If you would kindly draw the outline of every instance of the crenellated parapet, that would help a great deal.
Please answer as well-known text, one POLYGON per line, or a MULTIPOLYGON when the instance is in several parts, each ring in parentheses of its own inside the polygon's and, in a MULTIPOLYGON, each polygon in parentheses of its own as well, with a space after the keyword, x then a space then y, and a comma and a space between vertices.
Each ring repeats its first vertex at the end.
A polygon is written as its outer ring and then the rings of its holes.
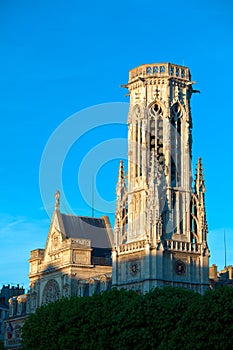
POLYGON ((129 71, 129 83, 131 83, 138 79, 138 77, 149 78, 157 77, 161 78, 166 77, 175 77, 181 80, 186 81, 190 81, 190 77, 191 77, 189 69, 186 67, 169 63, 158 63, 154 64, 144 64, 129 71))

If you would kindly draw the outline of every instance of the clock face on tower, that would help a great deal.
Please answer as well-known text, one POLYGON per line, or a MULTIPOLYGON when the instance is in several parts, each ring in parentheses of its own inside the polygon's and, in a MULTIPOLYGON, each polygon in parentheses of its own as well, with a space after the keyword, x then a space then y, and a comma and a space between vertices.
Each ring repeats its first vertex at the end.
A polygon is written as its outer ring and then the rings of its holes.
POLYGON ((135 262, 131 262, 130 265, 130 271, 131 275, 136 275, 138 273, 139 269, 139 263, 134 261, 135 262))
POLYGON ((175 271, 177 275, 181 275, 185 274, 186 268, 186 266, 184 262, 180 260, 177 260, 175 263, 175 271))

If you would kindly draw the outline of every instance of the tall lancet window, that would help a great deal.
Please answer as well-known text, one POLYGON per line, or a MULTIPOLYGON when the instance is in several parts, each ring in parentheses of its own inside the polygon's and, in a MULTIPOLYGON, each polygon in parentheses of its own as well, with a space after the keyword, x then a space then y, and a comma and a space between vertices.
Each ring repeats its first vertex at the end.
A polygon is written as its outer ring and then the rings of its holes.
POLYGON ((193 194, 192 198, 191 213, 191 219, 190 217, 191 223, 191 236, 190 238, 192 243, 196 243, 197 241, 197 234, 198 230, 197 221, 197 200, 193 194))
POLYGON ((182 132, 182 124, 181 120, 182 116, 182 111, 180 106, 177 102, 172 106, 171 111, 171 186, 174 187, 181 186, 181 150, 182 146, 181 142, 182 132))
POLYGON ((158 163, 161 171, 163 170, 164 166, 164 158, 163 141, 163 120, 161 116, 159 116, 157 120, 157 151, 158 163))
POLYGON ((154 152, 157 156, 157 160, 161 171, 163 168, 164 164, 164 160, 163 139, 163 111, 161 107, 156 103, 151 107, 149 115, 150 116, 149 127, 149 135, 148 139, 149 143, 149 157, 151 157, 151 153, 154 152))
POLYGON ((138 129, 138 120, 136 121, 135 130, 135 146, 134 144, 135 150, 135 157, 134 162, 136 177, 139 175, 138 172, 138 149, 139 145, 138 134, 139 127, 138 129))
POLYGON ((133 147, 135 151, 135 158, 133 159, 135 170, 135 176, 137 177, 142 175, 142 127, 141 114, 142 112, 139 106, 137 105, 134 110, 134 116, 135 120, 134 125, 135 130, 134 133, 133 147))

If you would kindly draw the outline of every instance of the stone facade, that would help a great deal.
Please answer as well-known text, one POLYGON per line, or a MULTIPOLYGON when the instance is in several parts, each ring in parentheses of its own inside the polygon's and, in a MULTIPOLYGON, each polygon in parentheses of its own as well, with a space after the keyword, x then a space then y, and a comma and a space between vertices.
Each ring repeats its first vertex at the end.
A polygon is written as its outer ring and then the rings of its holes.
POLYGON ((198 160, 195 182, 193 191, 191 166, 192 152, 192 120, 190 106, 190 99, 193 93, 198 91, 192 89, 193 82, 188 68, 168 63, 160 64, 142 65, 130 71, 128 84, 123 86, 128 89, 130 97, 130 107, 128 119, 128 168, 127 185, 122 161, 120 165, 117 187, 117 203, 114 233, 115 243, 112 255, 113 262, 112 283, 114 287, 121 288, 134 289, 143 293, 153 288, 168 285, 190 288, 200 293, 204 292, 209 286, 208 272, 209 264, 209 251, 207 243, 207 227, 204 196, 205 188, 201 159, 198 160))
POLYGON ((92 295, 97 288, 97 281, 106 281, 110 286, 109 277, 111 273, 111 252, 113 236, 108 218, 104 217, 100 219, 68 215, 60 213, 59 207, 56 203, 56 206, 51 224, 45 249, 38 249, 31 251, 29 262, 30 264, 30 271, 29 275, 30 281, 30 309, 32 312, 41 305, 61 298, 73 295, 92 295), (90 281, 91 287, 89 286, 90 281))

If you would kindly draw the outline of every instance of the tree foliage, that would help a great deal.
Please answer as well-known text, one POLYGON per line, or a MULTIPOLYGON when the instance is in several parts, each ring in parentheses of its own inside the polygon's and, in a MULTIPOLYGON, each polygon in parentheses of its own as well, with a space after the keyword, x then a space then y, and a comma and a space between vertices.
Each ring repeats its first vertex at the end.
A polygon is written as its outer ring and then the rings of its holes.
POLYGON ((132 291, 114 290, 90 297, 63 299, 37 309, 36 313, 29 316, 24 325, 22 335, 25 350, 74 350, 78 349, 85 350, 99 349, 120 350, 134 349, 136 350, 157 349, 161 350, 174 349, 231 349, 233 341, 233 289, 226 287, 207 292, 204 296, 183 289, 169 288, 156 289, 144 295, 139 295, 132 291))

